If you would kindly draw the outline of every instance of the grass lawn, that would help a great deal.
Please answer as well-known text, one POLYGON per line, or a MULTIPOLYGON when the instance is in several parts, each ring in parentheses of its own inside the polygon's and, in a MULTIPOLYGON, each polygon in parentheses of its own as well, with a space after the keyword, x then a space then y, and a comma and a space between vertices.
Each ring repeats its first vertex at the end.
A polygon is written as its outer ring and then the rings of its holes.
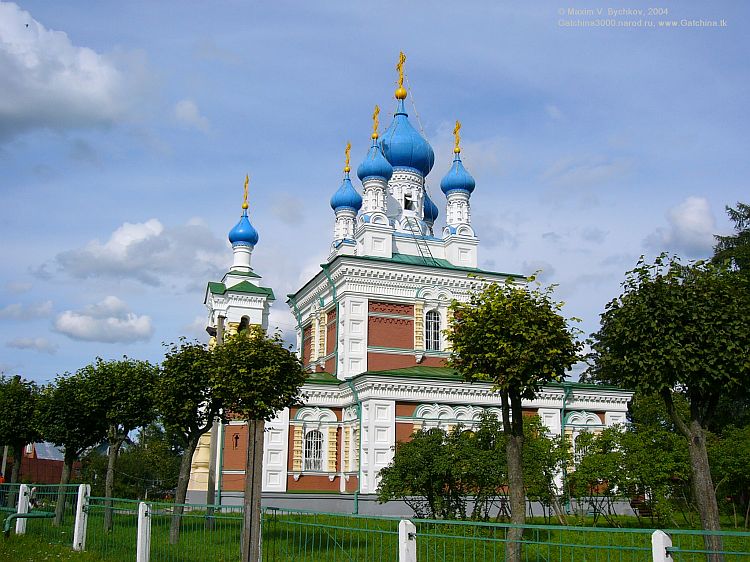
MULTIPOLYGON (((270 562, 329 562, 348 561, 365 562, 396 561, 398 557, 398 519, 361 517, 347 515, 268 513, 263 521, 263 560, 270 562)), ((133 504, 115 505, 113 531, 104 532, 102 505, 90 510, 86 553, 74 553, 69 549, 72 519, 59 528, 52 528, 49 520, 29 521, 28 535, 0 540, 0 561, 53 560, 132 562, 135 558, 137 519, 133 504)), ((650 530, 630 528, 557 527, 538 524, 524 531, 524 560, 552 562, 563 561, 605 561, 632 562, 651 561, 650 530)), ((201 511, 186 512, 178 545, 169 544, 170 511, 153 508, 150 515, 152 528, 151 562, 167 561, 190 562, 233 562, 238 560, 242 523, 240 511, 219 512, 207 522, 206 513, 201 511)), ((503 561, 507 527, 489 524, 413 520, 417 528, 418 559, 423 562, 503 561)), ((727 562, 750 560, 750 534, 725 537, 725 548, 745 552, 741 555, 725 557, 727 562)), ((674 535, 675 545, 687 550, 699 550, 704 547, 700 535, 674 535)), ((681 561, 705 561, 705 555, 686 552, 679 555, 681 561)))

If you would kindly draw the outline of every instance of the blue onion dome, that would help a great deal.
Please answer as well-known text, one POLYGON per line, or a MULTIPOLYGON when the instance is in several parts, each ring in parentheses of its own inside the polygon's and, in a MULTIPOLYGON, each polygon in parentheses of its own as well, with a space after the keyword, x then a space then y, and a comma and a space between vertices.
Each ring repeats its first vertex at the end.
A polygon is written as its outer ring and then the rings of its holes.
POLYGON ((423 211, 424 221, 429 224, 433 224, 437 218, 439 214, 438 208, 429 196, 429 195, 425 190, 425 194, 423 204, 423 211))
POLYGON ((359 166, 357 170, 357 174, 360 180, 363 181, 368 178, 379 178, 383 179, 387 182, 391 177, 393 173, 393 168, 383 154, 382 150, 378 144, 376 134, 374 134, 373 142, 365 158, 359 166))
POLYGON ((471 194, 475 188, 475 181, 463 165, 460 156, 460 151, 456 151, 452 166, 447 174, 442 178, 440 186, 445 196, 454 191, 462 191, 471 194))
POLYGON ((350 180, 348 166, 341 185, 331 198, 330 204, 334 211, 338 211, 344 209, 350 209, 356 212, 361 208, 363 201, 360 195, 353 186, 350 180))
MULTIPOLYGON (((423 176, 427 175, 433 167, 434 161, 434 152, 429 144, 411 124, 408 119, 408 115, 405 110, 403 98, 399 98, 397 109, 392 122, 384 133, 380 142, 383 153, 386 158, 394 168, 405 168, 415 170, 423 176)), ((405 91, 401 94, 405 97, 405 91)))
POLYGON ((245 209, 239 221, 229 233, 228 238, 233 247, 236 246, 255 246, 259 240, 259 236, 257 230, 252 225, 249 220, 246 209, 245 209))

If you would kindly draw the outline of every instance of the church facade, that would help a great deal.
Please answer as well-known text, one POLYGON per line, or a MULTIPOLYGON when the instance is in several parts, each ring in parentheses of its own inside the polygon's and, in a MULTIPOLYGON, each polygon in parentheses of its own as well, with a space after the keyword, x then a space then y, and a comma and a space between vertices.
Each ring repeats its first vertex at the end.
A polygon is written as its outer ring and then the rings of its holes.
MULTIPOLYGON (((486 410, 500 416, 500 398, 487 383, 468 383, 444 364, 451 350, 443 332, 451 320, 449 306, 454 299, 464 301, 490 283, 526 283, 522 275, 483 270, 478 267, 478 239, 471 222, 471 200, 476 183, 461 161, 460 124, 456 122, 453 163, 440 183, 446 225, 438 232, 435 226, 440 211, 424 183, 434 164, 434 152, 425 138, 412 126, 406 110, 401 57, 395 115, 381 137, 376 106, 371 146, 356 170, 362 187, 360 194, 351 181, 348 145, 342 183, 330 201, 335 215, 334 238, 328 260, 311 279, 286 299, 296 324, 298 352, 308 374, 300 405, 285 410, 265 426, 263 491, 270 504, 300 507, 355 510, 384 512, 374 503, 379 471, 392 461, 395 445, 420 428, 472 426, 486 410), (304 501, 316 498, 315 506, 304 501)), ((269 307, 275 296, 249 264, 259 236, 248 219, 246 190, 241 220, 229 234, 235 261, 221 282, 209 283, 206 292, 209 331, 221 339, 249 323, 267 327, 269 307)), ((575 383, 546 385, 533 400, 523 401, 524 415, 538 415, 552 434, 567 434, 575 444, 576 434, 625 422, 630 391, 575 383)), ((247 425, 240 420, 219 425, 203 438, 194 456, 187 501, 201 504, 213 495, 222 503, 240 503, 244 484, 247 425)))

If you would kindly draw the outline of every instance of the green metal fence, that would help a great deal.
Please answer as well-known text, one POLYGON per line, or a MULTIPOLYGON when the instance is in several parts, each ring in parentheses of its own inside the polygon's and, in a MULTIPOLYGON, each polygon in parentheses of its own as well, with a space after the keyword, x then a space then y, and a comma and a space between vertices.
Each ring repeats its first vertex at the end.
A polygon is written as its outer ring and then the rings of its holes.
POLYGON ((180 528, 179 541, 174 544, 170 541, 170 530, 174 517, 175 504, 149 502, 149 515, 151 519, 151 541, 150 554, 151 562, 200 562, 209 561, 226 562, 239 560, 242 528, 243 524, 243 506, 222 506, 217 509, 204 505, 183 505, 180 528))
MULTIPOLYGON (((57 484, 27 484, 30 504, 29 512, 49 512, 54 513, 60 500, 64 503, 61 522, 57 526, 53 519, 38 519, 34 518, 26 520, 26 535, 37 536, 47 543, 72 545, 78 485, 67 485, 62 487, 62 494, 58 495, 61 487, 57 484)), ((21 484, 4 484, 0 484, 0 502, 4 506, 0 511, 0 516, 3 524, 6 517, 16 512, 16 508, 21 484)))
POLYGON ((750 561, 750 532, 723 531, 710 533, 700 530, 665 530, 672 540, 673 546, 668 550, 675 562, 702 562, 706 560, 708 554, 722 554, 726 562, 745 562, 750 561), (706 535, 721 537, 723 548, 719 551, 711 551, 707 550, 704 539, 706 535))
POLYGON ((136 546, 139 500, 114 499, 110 500, 100 497, 89 497, 88 520, 86 544, 86 550, 94 553, 105 560, 116 562, 133 562, 136 558, 136 546), (112 529, 105 529, 105 512, 110 508, 112 515, 112 529))
POLYGON ((262 558, 264 562, 283 562, 290 561, 307 562, 345 562, 352 561, 361 562, 398 561, 398 526, 401 519, 393 517, 380 517, 322 513, 300 510, 290 511, 273 508, 266 508, 262 522, 262 558))

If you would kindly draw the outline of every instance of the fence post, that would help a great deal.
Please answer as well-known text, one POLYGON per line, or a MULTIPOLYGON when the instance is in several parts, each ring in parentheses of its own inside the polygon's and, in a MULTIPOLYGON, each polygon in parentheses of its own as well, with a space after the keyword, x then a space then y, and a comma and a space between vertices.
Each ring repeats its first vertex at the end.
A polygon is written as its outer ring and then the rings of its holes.
POLYGON ((417 562, 416 534, 416 526, 409 520, 401 520, 399 524, 399 562, 417 562))
POLYGON ((151 521, 148 506, 144 501, 139 504, 138 515, 137 540, 136 562, 149 562, 150 554, 151 521))
MULTIPOLYGON (((17 506, 17 514, 25 514, 29 512, 30 495, 29 488, 26 484, 21 484, 19 490, 19 494, 17 506)), ((17 535, 25 534, 27 522, 27 519, 20 518, 16 520, 16 526, 15 531, 17 535)))
POLYGON ((672 546, 672 541, 670 536, 661 530, 657 530, 652 533, 652 556, 654 562, 670 562, 674 560, 670 553, 666 549, 672 546))
POLYGON ((75 521, 74 527, 73 548, 74 551, 84 551, 86 541, 88 514, 88 510, 90 491, 90 484, 80 484, 78 490, 75 521))

